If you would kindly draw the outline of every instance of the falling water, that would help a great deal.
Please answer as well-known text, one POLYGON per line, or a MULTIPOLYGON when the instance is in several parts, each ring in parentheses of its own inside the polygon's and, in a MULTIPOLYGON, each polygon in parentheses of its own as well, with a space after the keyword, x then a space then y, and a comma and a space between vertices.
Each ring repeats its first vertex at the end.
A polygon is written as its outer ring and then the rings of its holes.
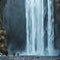
POLYGON ((48 30, 47 28, 48 32, 48 49, 49 55, 53 55, 54 53, 53 54, 54 50, 54 13, 53 15, 54 11, 54 6, 53 8, 54 1, 52 0, 48 0, 48 30))
POLYGON ((27 54, 33 54, 34 55, 38 53, 41 54, 43 54, 44 50, 44 31, 43 20, 44 22, 43 17, 43 6, 42 8, 43 3, 42 5, 43 1, 41 0, 26 0, 26 22, 27 36, 27 54), (41 43, 40 44, 40 42, 41 42, 41 43))
POLYGON ((46 54, 51 55, 53 55, 54 47, 54 16, 53 12, 54 12, 53 4, 53 0, 26 0, 26 31, 27 35, 26 39, 27 37, 27 42, 26 46, 27 54, 30 55, 39 55, 44 56, 42 55, 46 56, 46 54), (44 42, 47 40, 47 43, 44 42), (45 46, 46 43, 47 46, 45 46), (45 38, 46 36, 46 40, 45 38), (48 51, 45 51, 46 50, 48 51))

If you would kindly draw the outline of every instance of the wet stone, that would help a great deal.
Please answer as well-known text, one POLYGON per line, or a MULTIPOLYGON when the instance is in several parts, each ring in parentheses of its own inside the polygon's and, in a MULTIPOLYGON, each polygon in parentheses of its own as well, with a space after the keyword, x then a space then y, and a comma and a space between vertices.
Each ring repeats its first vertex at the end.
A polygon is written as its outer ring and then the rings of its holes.
POLYGON ((59 60, 60 58, 60 57, 42 57, 30 56, 25 56, 21 57, 20 55, 20 57, 14 56, 13 57, 9 56, 10 57, 6 56, 0 56, 0 60, 59 60))

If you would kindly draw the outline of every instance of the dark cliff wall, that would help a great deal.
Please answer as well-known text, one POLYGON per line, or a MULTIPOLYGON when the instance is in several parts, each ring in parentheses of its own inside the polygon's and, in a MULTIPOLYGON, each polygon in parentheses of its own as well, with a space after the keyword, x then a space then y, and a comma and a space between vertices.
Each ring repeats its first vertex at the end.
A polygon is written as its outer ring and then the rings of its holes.
POLYGON ((25 7, 24 3, 25 5, 24 1, 26 0, 7 0, 7 3, 5 5, 4 12, 3 16, 4 14, 4 21, 3 21, 5 28, 7 31, 7 38, 8 50, 9 48, 12 53, 14 50, 24 50, 26 45, 26 25, 25 21, 26 23, 25 16, 25 7))
POLYGON ((56 49, 60 49, 60 1, 59 3, 60 0, 54 0, 56 1, 55 4, 55 47, 56 49))

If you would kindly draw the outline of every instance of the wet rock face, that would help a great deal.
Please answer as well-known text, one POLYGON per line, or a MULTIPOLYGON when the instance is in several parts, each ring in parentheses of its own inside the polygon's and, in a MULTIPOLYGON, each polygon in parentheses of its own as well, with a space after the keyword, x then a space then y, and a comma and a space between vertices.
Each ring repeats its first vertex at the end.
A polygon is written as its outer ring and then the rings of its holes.
POLYGON ((0 0, 0 18, 3 19, 3 10, 7 1, 8 0, 0 0))
POLYGON ((4 26, 7 32, 7 37, 8 49, 10 50, 9 53, 10 51, 13 52, 15 50, 25 50, 26 42, 26 27, 25 14, 25 4, 24 6, 25 2, 24 1, 26 0, 7 0, 7 2, 5 6, 4 13, 4 19, 3 24, 4 22, 4 26))
POLYGON ((56 0, 55 7, 55 47, 56 49, 60 49, 60 44, 59 46, 60 42, 60 0, 56 0))

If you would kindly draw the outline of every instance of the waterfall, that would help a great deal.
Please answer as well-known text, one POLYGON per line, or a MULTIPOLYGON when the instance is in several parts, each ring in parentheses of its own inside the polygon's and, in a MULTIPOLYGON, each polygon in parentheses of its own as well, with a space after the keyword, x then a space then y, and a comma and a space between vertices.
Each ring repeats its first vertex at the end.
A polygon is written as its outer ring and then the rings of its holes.
POLYGON ((26 35, 27 33, 26 40, 27 43, 26 46, 27 55, 33 55, 46 56, 46 55, 49 56, 49 55, 52 56, 54 55, 54 11, 53 2, 55 1, 51 0, 26 0, 26 5, 25 3, 26 7, 26 35))
POLYGON ((52 55, 54 51, 54 13, 53 15, 54 11, 54 6, 53 8, 54 1, 52 0, 48 0, 48 30, 47 28, 48 32, 48 49, 49 55, 52 55))
POLYGON ((44 25, 43 14, 43 6, 42 8, 43 4, 43 1, 41 0, 26 0, 26 25, 27 39, 27 54, 33 54, 33 55, 38 53, 42 55, 43 53, 44 55, 44 28, 43 23, 44 25), (40 44, 40 42, 41 42, 41 43, 40 44))

